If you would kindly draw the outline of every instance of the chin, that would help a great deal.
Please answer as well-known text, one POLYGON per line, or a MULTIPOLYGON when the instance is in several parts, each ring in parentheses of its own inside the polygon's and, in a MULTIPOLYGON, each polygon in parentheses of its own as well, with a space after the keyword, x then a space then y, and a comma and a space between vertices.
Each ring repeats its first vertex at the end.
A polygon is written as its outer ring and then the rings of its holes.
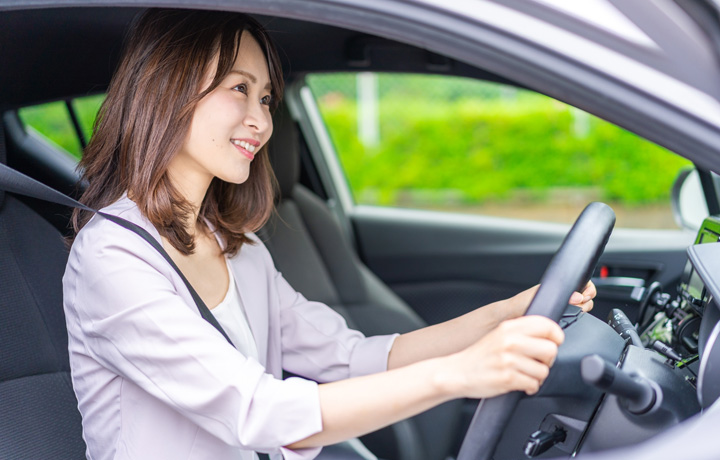
POLYGON ((244 183, 248 180, 249 176, 249 172, 244 174, 240 173, 240 174, 221 176, 217 177, 225 182, 226 182, 239 185, 240 184, 244 183))

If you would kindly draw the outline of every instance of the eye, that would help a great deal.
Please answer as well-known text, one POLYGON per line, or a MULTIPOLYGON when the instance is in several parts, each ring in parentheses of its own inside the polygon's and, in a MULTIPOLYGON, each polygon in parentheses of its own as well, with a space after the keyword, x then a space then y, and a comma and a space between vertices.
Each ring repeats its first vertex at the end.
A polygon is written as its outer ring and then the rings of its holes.
POLYGON ((246 94, 247 94, 247 86, 244 82, 233 87, 232 89, 241 93, 246 94))
POLYGON ((261 103, 268 106, 272 104, 273 100, 273 99, 272 95, 266 95, 261 99, 261 103))

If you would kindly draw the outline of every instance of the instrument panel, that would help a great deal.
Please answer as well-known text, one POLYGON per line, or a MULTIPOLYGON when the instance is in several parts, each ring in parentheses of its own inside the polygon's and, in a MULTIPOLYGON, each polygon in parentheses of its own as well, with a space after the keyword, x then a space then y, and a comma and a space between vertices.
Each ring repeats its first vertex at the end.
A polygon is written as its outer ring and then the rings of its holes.
POLYGON ((699 401, 702 407, 708 407, 720 397, 720 307, 715 299, 720 299, 720 224, 720 218, 711 216, 705 220, 698 234, 694 245, 688 249, 688 260, 682 275, 678 289, 678 297, 659 308, 651 309, 643 319, 645 324, 638 324, 642 342, 648 346, 657 340, 671 347, 682 359, 675 364, 679 367, 687 367, 696 377, 692 383, 696 386, 699 401))

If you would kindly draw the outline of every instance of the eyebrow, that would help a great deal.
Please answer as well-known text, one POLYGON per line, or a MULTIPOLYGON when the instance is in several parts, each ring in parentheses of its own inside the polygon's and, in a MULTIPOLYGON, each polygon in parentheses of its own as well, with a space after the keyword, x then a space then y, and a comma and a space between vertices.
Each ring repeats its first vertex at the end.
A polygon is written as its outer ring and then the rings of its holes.
MULTIPOLYGON (((257 84, 257 78, 252 74, 248 72, 241 70, 232 69, 229 73, 235 73, 247 77, 253 84, 257 84)), ((268 90, 268 91, 272 89, 271 83, 269 81, 265 86, 264 90, 268 90)))

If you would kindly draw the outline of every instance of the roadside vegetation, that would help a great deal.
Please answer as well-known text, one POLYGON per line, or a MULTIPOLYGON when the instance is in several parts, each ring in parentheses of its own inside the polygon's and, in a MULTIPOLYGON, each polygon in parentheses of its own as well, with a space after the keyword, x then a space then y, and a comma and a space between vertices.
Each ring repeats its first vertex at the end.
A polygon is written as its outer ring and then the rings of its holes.
POLYGON ((379 140, 374 146, 363 143, 358 135, 358 99, 355 94, 355 75, 312 76, 310 83, 356 199, 365 204, 396 205, 414 201, 421 204, 469 205, 509 201, 540 202, 549 200, 568 191, 627 206, 668 203, 671 186, 679 170, 690 164, 687 160, 618 127, 545 96, 492 83, 484 83, 444 77, 379 75, 377 82, 379 105, 379 140))

